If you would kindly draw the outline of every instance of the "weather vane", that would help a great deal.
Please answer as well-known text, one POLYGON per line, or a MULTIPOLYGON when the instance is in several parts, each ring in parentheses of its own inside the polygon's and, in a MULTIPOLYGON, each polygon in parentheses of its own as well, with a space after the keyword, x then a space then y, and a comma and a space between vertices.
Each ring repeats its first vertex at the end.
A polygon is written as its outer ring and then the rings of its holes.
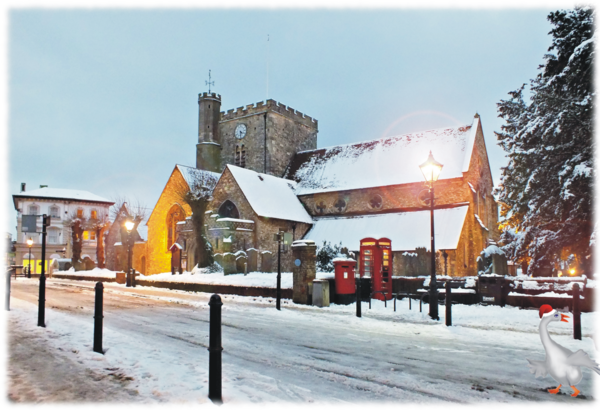
POLYGON ((209 68, 209 80, 204 82, 207 83, 205 84, 209 86, 208 92, 209 94, 211 93, 210 86, 213 85, 214 87, 214 81, 211 81, 211 71, 209 68))

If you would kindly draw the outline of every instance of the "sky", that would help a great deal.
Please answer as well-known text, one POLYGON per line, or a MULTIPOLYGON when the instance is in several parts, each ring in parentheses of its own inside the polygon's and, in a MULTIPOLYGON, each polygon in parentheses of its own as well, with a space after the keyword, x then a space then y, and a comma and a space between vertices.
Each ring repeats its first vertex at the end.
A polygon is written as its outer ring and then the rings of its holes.
POLYGON ((319 120, 318 148, 449 126, 471 124, 475 113, 480 114, 495 186, 507 161, 493 133, 502 127, 496 104, 536 75, 551 42, 548 12, 570 4, 533 3, 527 8, 438 8, 434 4, 427 8, 319 8, 116 8, 14 7, 6 9, 6 60, 5 160, 1 225, 15 236, 16 215, 11 195, 18 193, 22 181, 30 191, 42 184, 52 187, 86 190, 111 200, 123 196, 152 209, 176 164, 195 166, 198 119, 197 93, 206 92, 209 69, 213 83, 210 90, 221 95, 223 111, 271 98, 319 120))

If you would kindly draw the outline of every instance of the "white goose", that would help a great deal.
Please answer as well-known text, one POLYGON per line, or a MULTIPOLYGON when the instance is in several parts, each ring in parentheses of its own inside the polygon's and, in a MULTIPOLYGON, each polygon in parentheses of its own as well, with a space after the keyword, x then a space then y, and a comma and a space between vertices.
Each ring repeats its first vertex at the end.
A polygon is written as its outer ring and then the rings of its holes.
POLYGON ((542 361, 528 360, 531 373, 535 373, 535 377, 545 377, 547 373, 560 384, 556 389, 548 389, 548 392, 554 394, 558 393, 562 385, 570 386, 574 392, 571 396, 575 397, 581 392, 574 386, 582 380, 582 374, 581 367, 587 367, 600 374, 600 368, 582 349, 574 353, 568 349, 558 344, 550 338, 547 327, 550 322, 557 321, 567 322, 568 316, 557 312, 549 305, 545 304, 540 307, 539 313, 541 320, 539 327, 539 332, 542 343, 546 352, 546 360, 542 361))

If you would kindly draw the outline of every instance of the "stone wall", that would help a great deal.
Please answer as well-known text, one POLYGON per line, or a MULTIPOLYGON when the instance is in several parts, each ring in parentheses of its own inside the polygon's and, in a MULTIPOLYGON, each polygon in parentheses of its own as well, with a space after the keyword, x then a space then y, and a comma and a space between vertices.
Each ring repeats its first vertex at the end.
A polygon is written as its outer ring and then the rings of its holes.
POLYGON ((293 303, 307 304, 311 303, 312 287, 312 283, 316 276, 316 246, 313 241, 296 241, 291 245, 293 259, 299 261, 298 265, 294 262, 292 271, 293 273, 293 303))
MULTIPOLYGON (((274 235, 281 230, 295 234, 293 239, 301 239, 311 226, 310 224, 283 220, 279 219, 259 217, 253 210, 229 170, 225 169, 218 185, 213 192, 213 199, 209 207, 211 213, 207 215, 207 235, 215 252, 223 253, 228 252, 246 251, 252 248, 256 249, 259 253, 263 251, 269 251, 273 253, 273 260, 272 267, 273 271, 277 271, 277 244, 273 239, 274 235), (247 228, 226 229, 225 224, 216 222, 217 217, 212 217, 227 199, 235 204, 239 212, 239 219, 254 221, 254 224, 246 224, 247 228), (231 243, 224 246, 223 238, 231 238, 231 243), (251 231, 238 229, 252 229, 251 231)), ((281 253, 281 264, 283 272, 289 272, 292 268, 292 258, 291 251, 281 253)), ((265 270, 260 265, 259 270, 265 270)))
POLYGON ((236 110, 230 110, 226 113, 222 113, 219 128, 219 132, 221 143, 221 169, 224 169, 226 164, 235 164, 236 147, 241 151, 243 146, 245 153, 245 168, 280 177, 296 152, 311 149, 316 149, 318 126, 317 121, 273 100, 268 100, 266 104, 262 102, 241 107, 236 110), (239 139, 235 137, 235 129, 240 124, 245 124, 247 130, 245 138, 239 139))

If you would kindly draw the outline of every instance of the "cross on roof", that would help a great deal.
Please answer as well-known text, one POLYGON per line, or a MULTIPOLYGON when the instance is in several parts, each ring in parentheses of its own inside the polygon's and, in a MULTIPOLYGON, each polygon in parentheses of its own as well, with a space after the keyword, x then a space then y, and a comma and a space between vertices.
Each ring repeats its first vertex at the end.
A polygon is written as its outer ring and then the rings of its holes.
POLYGON ((214 81, 211 81, 211 70, 209 70, 209 80, 204 82, 207 83, 205 84, 209 86, 208 94, 209 93, 210 95, 211 89, 210 91, 210 86, 213 85, 214 87, 214 81))

